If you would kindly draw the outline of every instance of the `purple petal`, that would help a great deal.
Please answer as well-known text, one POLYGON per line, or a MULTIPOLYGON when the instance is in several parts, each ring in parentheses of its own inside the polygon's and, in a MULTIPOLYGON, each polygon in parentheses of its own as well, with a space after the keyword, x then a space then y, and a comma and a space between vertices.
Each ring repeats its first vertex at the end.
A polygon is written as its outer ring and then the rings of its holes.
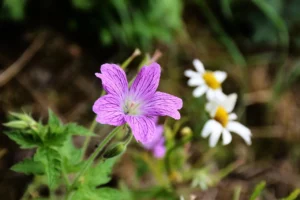
POLYGON ((157 92, 152 96, 154 97, 150 98, 143 108, 144 110, 145 115, 156 116, 169 116, 175 119, 180 119, 180 113, 177 111, 182 108, 183 104, 182 99, 181 99, 177 97, 166 93, 161 92, 157 92))
POLYGON ((147 143, 144 143, 143 145, 146 149, 150 150, 155 148, 155 147, 159 142, 163 144, 164 143, 164 139, 163 132, 164 130, 162 125, 156 125, 156 128, 155 133, 151 141, 147 143), (160 140, 163 139, 162 141, 160 140))
POLYGON ((141 142, 143 144, 148 143, 152 140, 155 133, 155 124, 154 119, 153 117, 141 116, 134 116, 126 115, 125 118, 126 121, 131 128, 133 134, 136 140, 141 142))
POLYGON ((153 153, 154 157, 159 158, 163 158, 166 152, 166 148, 165 148, 164 144, 159 144, 161 145, 157 145, 153 150, 153 153))
POLYGON ((117 96, 110 94, 108 94, 102 97, 101 97, 95 102, 93 106, 93 110, 97 115, 96 121, 102 124, 107 124, 117 126, 119 126, 125 123, 124 116, 125 116, 123 112, 122 111, 120 100, 117 96))
POLYGON ((145 99, 155 93, 159 83, 160 76, 161 70, 160 65, 156 63, 153 63, 148 66, 145 66, 141 69, 133 83, 130 89, 130 93, 136 97, 140 98, 145 99))
POLYGON ((128 82, 126 76, 126 75, 123 69, 117 65, 113 64, 103 64, 101 67, 101 73, 96 73, 95 75, 102 80, 103 87, 107 93, 116 95, 120 97, 122 99, 127 92, 128 90, 128 82))

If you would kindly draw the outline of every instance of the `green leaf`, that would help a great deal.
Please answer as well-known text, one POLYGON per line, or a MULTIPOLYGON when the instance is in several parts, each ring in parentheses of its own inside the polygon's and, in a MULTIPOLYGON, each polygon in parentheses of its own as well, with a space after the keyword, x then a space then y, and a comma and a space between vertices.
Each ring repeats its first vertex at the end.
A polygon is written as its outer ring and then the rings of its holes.
POLYGON ((91 189, 87 187, 80 187, 74 194, 72 198, 72 200, 113 200, 124 200, 126 199, 119 190, 111 188, 105 187, 107 188, 91 189))
POLYGON ((12 166, 11 169, 12 170, 16 172, 18 172, 26 174, 30 174, 41 175, 45 172, 43 164, 41 162, 32 160, 33 159, 24 159, 24 160, 12 166))
POLYGON ((39 135, 38 135, 31 130, 14 130, 10 131, 4 132, 9 138, 17 143, 20 147, 21 148, 25 149, 32 148, 43 145, 43 142, 39 135))
POLYGON ((48 126, 47 128, 46 126, 46 133, 44 139, 44 143, 48 146, 54 146, 58 147, 63 146, 64 142, 67 140, 68 134, 67 132, 66 134, 65 128, 62 126, 55 126, 57 127, 51 126, 53 127, 48 126))
POLYGON ((62 147, 59 148, 59 151, 62 156, 65 169, 68 172, 78 172, 81 168, 83 164, 84 163, 79 161, 81 161, 81 149, 76 148, 73 143, 72 136, 68 136, 68 138, 65 142, 62 147))
POLYGON ((44 126, 45 134, 44 139, 45 145, 50 146, 58 146, 56 147, 62 146, 67 138, 67 134, 65 130, 65 128, 59 118, 50 110, 49 110, 48 122, 47 126, 44 126))
POLYGON ((55 115, 53 111, 49 109, 48 112, 48 124, 50 127, 54 127, 61 126, 62 124, 59 118, 55 115))
POLYGON ((178 199, 178 196, 173 192, 165 188, 161 187, 152 187, 150 188, 144 189, 140 189, 132 192, 133 199, 147 199, 164 200, 171 200, 178 199))
POLYGON ((91 186, 89 187, 94 187, 108 183, 111 179, 111 175, 113 168, 113 166, 118 158, 119 157, 113 157, 115 158, 107 159, 98 163, 97 164, 97 165, 89 169, 89 170, 86 174, 83 181, 82 180, 82 184, 87 185, 91 186))
POLYGON ((264 181, 262 181, 258 184, 257 184, 250 198, 250 200, 254 200, 258 197, 260 196, 266 185, 266 182, 264 181))
POLYGON ((60 122, 58 118, 50 111, 49 112, 49 119, 48 126, 45 127, 46 132, 45 134, 44 141, 46 145, 59 147, 63 146, 69 135, 94 135, 89 130, 82 126, 78 125, 75 123, 71 123, 64 125, 60 122))
POLYGON ((99 199, 96 193, 94 191, 87 187, 80 187, 74 194, 72 197, 72 200, 95 200, 99 199))
POLYGON ((34 159, 43 163, 48 180, 48 184, 51 189, 54 188, 57 183, 58 182, 61 175, 61 157, 60 153, 56 150, 51 148, 46 147, 44 148, 39 148, 36 154, 35 155, 34 159))
POLYGON ((3 17, 7 17, 17 21, 21 20, 24 18, 25 2, 24 0, 4 0, 3 3, 3 8, 0 8, 0 16, 3 17))
POLYGON ((122 193, 120 191, 112 188, 104 187, 106 188, 100 188, 95 191, 98 197, 98 199, 105 200, 116 200, 116 199, 120 200, 125 199, 121 197, 123 196, 122 193))
POLYGON ((66 133, 73 135, 85 135, 83 136, 89 135, 93 135, 95 134, 91 132, 91 131, 86 128, 75 123, 70 123, 65 125, 66 131, 65 129, 66 133))

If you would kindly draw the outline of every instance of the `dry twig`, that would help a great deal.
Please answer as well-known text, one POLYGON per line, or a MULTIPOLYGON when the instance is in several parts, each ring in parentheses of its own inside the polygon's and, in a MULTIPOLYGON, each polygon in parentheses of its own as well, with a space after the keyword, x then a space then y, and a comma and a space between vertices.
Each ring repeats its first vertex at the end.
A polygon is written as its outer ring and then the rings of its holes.
POLYGON ((0 87, 4 86, 7 82, 8 82, 20 72, 33 57, 43 45, 45 41, 45 35, 47 35, 43 32, 39 34, 32 43, 20 57, 11 65, 3 72, 0 75, 0 87))

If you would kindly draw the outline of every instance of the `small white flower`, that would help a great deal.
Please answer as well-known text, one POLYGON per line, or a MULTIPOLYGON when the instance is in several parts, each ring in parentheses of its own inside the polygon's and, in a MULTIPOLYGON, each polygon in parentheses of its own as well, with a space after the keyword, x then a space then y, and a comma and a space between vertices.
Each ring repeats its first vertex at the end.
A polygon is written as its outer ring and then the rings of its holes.
POLYGON ((237 94, 232 94, 224 97, 226 98, 222 100, 209 101, 206 105, 206 109, 209 113, 212 119, 206 122, 202 131, 202 137, 207 138, 210 134, 209 142, 209 146, 212 147, 216 146, 217 142, 222 134, 223 145, 226 145, 230 143, 232 139, 230 132, 234 132, 243 138, 248 145, 252 144, 251 143, 251 130, 246 127, 240 123, 233 120, 237 120, 237 115, 234 113, 232 113, 234 107, 236 103, 237 98, 237 94))
POLYGON ((191 86, 197 86, 193 92, 193 96, 195 97, 199 97, 206 93, 207 99, 211 100, 212 99, 224 99, 224 94, 222 91, 221 85, 224 80, 225 80, 227 76, 226 72, 221 71, 217 71, 213 72, 211 71, 205 70, 203 64, 200 60, 196 59, 193 62, 193 64, 196 69, 196 71, 191 70, 187 70, 184 72, 185 76, 189 77, 188 85, 191 86))

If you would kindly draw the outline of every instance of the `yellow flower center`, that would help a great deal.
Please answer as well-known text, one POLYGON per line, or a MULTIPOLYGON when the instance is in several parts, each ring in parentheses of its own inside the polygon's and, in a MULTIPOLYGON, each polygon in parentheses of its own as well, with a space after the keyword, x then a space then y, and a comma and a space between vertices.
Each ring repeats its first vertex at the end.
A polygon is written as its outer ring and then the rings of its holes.
POLYGON ((213 89, 217 89, 220 88, 221 85, 216 78, 212 72, 206 72, 203 74, 203 78, 208 86, 213 89))
POLYGON ((227 111, 221 106, 218 106, 218 107, 215 114, 214 119, 220 123, 220 125, 221 123, 223 127, 226 127, 227 124, 229 119, 227 111))

